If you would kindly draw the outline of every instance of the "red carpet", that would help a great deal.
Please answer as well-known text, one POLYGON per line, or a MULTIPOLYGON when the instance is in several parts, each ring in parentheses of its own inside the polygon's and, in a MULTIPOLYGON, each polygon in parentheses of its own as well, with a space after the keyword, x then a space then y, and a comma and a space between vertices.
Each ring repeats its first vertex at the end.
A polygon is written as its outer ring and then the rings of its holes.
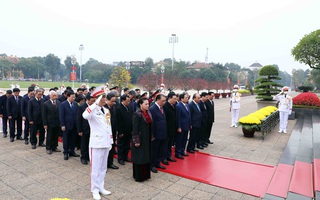
POLYGON ((171 162, 167 169, 161 171, 180 176, 186 178, 205 183, 224 188, 259 197, 263 197, 274 173, 276 167, 266 165, 248 162, 229 158, 215 156, 199 152, 195 154, 191 154, 183 160, 178 160, 178 162, 171 162))
POLYGON ((316 159, 315 157, 313 165, 314 171, 313 169, 314 173, 314 190, 316 191, 320 191, 320 159, 316 159))
POLYGON ((288 191, 290 183, 293 170, 293 166, 291 165, 283 164, 279 164, 276 169, 275 173, 273 177, 266 193, 269 194, 280 197, 285 198, 287 198, 288 191))
POLYGON ((312 168, 312 164, 298 161, 296 161, 294 165, 294 167, 291 181, 289 189, 290 193, 291 192, 312 198, 313 196, 313 180, 312 175, 313 177, 312 168))

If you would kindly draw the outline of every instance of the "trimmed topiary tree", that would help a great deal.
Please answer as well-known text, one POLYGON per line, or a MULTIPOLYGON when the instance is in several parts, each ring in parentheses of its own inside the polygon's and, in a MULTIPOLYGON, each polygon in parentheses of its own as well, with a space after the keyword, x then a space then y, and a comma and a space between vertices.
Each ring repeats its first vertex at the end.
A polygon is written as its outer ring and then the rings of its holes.
POLYGON ((274 95, 278 94, 280 90, 279 91, 278 87, 283 87, 283 86, 273 81, 274 80, 281 80, 281 77, 277 76, 279 75, 278 69, 272 65, 267 65, 260 69, 259 74, 259 76, 262 76, 254 81, 259 84, 255 87, 254 91, 257 95, 256 99, 259 99, 267 101, 272 101, 273 99, 273 95, 274 95))

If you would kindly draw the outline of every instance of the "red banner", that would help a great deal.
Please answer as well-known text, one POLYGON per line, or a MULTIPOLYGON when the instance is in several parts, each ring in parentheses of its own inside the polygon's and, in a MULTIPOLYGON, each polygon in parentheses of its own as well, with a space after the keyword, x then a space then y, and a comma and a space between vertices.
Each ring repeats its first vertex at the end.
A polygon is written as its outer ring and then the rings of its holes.
POLYGON ((76 81, 76 72, 71 72, 70 75, 70 80, 72 81, 76 81))

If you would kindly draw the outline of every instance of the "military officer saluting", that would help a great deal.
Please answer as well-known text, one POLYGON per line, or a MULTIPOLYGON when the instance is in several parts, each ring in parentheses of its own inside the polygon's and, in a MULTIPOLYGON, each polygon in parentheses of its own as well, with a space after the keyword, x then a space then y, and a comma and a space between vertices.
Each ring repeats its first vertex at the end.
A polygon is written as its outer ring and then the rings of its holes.
POLYGON ((289 88, 285 86, 286 87, 283 87, 281 92, 280 93, 273 97, 273 99, 279 101, 279 106, 278 106, 280 118, 279 133, 284 132, 282 133, 287 133, 288 116, 291 114, 292 110, 292 105, 293 103, 292 98, 288 93, 289 88))
POLYGON ((112 193, 104 189, 104 180, 106 173, 107 169, 108 155, 112 147, 113 141, 111 127, 110 114, 108 109, 104 108, 104 106, 106 103, 106 94, 103 85, 95 89, 91 94, 93 98, 97 98, 96 102, 87 108, 82 115, 86 119, 88 120, 90 127, 90 133, 89 150, 91 170, 91 191, 94 199, 99 200, 101 199, 100 195, 108 195, 112 193))

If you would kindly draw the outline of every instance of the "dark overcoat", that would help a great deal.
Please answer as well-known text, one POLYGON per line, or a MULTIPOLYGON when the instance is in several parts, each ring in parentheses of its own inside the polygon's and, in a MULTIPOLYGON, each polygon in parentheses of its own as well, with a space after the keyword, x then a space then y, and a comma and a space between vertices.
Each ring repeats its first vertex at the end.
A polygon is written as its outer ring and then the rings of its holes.
MULTIPOLYGON (((151 150, 152 124, 152 120, 151 120, 151 124, 150 128, 149 126, 146 119, 142 113, 142 112, 139 108, 133 115, 133 128, 132 137, 133 141, 132 150, 132 162, 138 165, 141 165, 150 163, 151 155, 151 150), (135 147, 134 143, 140 143, 140 147, 135 147)), ((148 113, 151 118, 152 119, 151 113, 148 110, 148 113)))

